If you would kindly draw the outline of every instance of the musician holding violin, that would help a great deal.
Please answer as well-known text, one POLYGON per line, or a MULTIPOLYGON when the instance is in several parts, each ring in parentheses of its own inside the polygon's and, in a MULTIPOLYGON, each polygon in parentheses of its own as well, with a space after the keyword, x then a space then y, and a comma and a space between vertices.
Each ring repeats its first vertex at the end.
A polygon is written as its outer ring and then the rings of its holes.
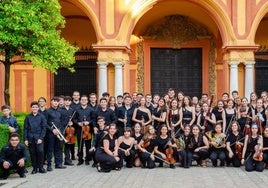
POLYGON ((202 106, 202 111, 198 117, 197 122, 197 124, 201 126, 201 129, 203 133, 210 131, 212 131, 214 127, 214 126, 216 123, 216 118, 214 114, 209 111, 211 110, 207 102, 204 102, 202 106))
MULTIPOLYGON (((178 105, 178 101, 176 99, 172 99, 171 102, 171 106, 169 110, 168 111, 168 115, 167 113, 168 118, 167 119, 167 124, 169 128, 171 131, 171 136, 174 132, 175 134, 180 128, 180 127, 182 120, 182 108, 179 108, 178 105)), ((177 136, 176 134, 175 136, 177 136)))
POLYGON ((262 149, 263 153, 263 162, 265 163, 265 167, 267 170, 268 166, 268 126, 266 125, 264 129, 263 142, 263 151, 262 149))
POLYGON ((251 128, 251 134, 245 136, 244 145, 242 154, 242 158, 241 163, 244 164, 245 164, 245 170, 250 172, 251 171, 255 171, 262 172, 264 169, 263 155, 262 151, 263 147, 263 139, 261 133, 259 136, 258 133, 258 126, 256 123, 252 123, 251 128))
POLYGON ((154 127, 152 125, 148 125, 148 130, 144 135, 142 139, 138 144, 137 147, 140 151, 139 156, 142 164, 142 168, 148 168, 150 169, 155 168, 155 162, 154 150, 156 135, 154 127))
POLYGON ((227 166, 230 166, 231 163, 233 167, 240 167, 241 165, 242 153, 244 140, 244 136, 240 131, 240 126, 237 121, 233 121, 232 123, 231 121, 231 130, 228 136, 226 143, 226 147, 227 151, 226 160, 227 166))
POLYGON ((136 167, 140 167, 141 165, 141 161, 139 155, 140 157, 140 150, 138 149, 138 145, 142 139, 144 135, 141 132, 141 125, 138 123, 137 122, 134 126, 134 131, 133 135, 132 135, 135 140, 134 143, 135 154, 134 165, 136 167))
POLYGON ((168 137, 168 129, 167 125, 163 124, 160 128, 160 135, 156 138, 155 143, 154 152, 157 157, 155 157, 155 161, 158 162, 159 162, 159 167, 163 167, 163 163, 166 161, 170 166, 170 168, 174 169, 175 167, 175 160, 174 156, 177 156, 176 149, 173 149, 177 147, 173 139, 170 139, 169 135, 168 137))
POLYGON ((72 98, 69 96, 65 96, 64 99, 64 106, 59 110, 61 110, 62 118, 63 125, 65 126, 64 130, 63 134, 64 133, 65 138, 67 141, 64 146, 64 150, 65 160, 64 165, 71 165, 69 166, 75 165, 72 163, 71 156, 74 156, 74 151, 76 139, 75 130, 72 120, 75 114, 75 110, 70 107, 70 106, 72 102, 72 98))

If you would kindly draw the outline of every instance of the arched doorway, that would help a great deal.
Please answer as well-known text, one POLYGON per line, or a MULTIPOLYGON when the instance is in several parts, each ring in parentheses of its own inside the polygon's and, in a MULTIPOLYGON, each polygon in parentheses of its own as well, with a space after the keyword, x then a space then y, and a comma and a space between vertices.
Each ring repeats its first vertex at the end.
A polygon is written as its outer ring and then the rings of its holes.
POLYGON ((73 74, 66 69, 62 68, 58 70, 58 74, 54 76, 54 95, 71 95, 73 91, 78 91, 82 94, 88 95, 89 93, 97 91, 97 75, 97 63, 96 65, 97 58, 97 54, 91 49, 91 45, 97 41, 96 34, 91 21, 83 10, 82 10, 70 1, 60 1, 62 8, 62 15, 66 18, 66 23, 65 27, 62 31, 62 36, 71 43, 79 47, 79 51, 75 55, 76 59, 76 63, 74 65, 75 71, 73 74))

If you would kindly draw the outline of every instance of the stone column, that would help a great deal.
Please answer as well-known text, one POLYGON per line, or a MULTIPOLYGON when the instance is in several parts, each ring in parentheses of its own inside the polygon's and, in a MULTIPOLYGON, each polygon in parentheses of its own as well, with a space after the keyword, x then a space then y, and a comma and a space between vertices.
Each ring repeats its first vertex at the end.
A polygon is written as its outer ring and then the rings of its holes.
POLYGON ((98 91, 98 95, 101 96, 103 92, 107 92, 107 67, 108 63, 106 62, 97 62, 99 70, 99 78, 98 91))
POLYGON ((115 67, 115 95, 113 96, 117 97, 119 95, 123 95, 123 76, 122 69, 123 63, 121 62, 115 62, 113 63, 115 67))
POLYGON ((231 97, 231 92, 235 90, 238 91, 238 66, 239 62, 235 61, 231 61, 230 63, 229 61, 230 69, 230 83, 229 81, 230 85, 230 95, 231 97))
POLYGON ((249 101, 250 97, 250 93, 254 91, 254 67, 255 61, 246 61, 245 63, 244 61, 245 69, 245 97, 249 98, 248 99, 249 101))

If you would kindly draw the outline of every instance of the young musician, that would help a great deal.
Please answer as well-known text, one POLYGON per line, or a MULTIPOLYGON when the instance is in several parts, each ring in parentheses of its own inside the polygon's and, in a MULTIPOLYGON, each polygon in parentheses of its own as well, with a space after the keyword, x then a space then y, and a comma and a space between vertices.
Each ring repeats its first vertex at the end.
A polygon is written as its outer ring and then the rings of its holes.
POLYGON ((226 150, 227 148, 226 162, 228 167, 231 163, 233 167, 239 167, 241 166, 242 152, 244 139, 244 135, 240 132, 240 127, 237 121, 233 121, 231 124, 231 130, 228 136, 226 143, 226 150))
MULTIPOLYGON (((191 98, 189 96, 185 96, 183 100, 182 107, 182 117, 183 115, 182 121, 182 125, 187 125, 185 124, 192 126, 195 121, 195 110, 193 106, 191 104, 191 98)), ((184 129, 184 127, 181 128, 184 129)))
POLYGON ((245 136, 244 145, 242 154, 242 158, 241 163, 244 164, 245 164, 245 170, 251 172, 249 171, 253 171, 262 172, 264 169, 264 165, 262 153, 263 145, 263 140, 262 135, 258 135, 258 126, 256 123, 252 123, 251 128, 251 134, 245 136))
POLYGON ((210 113, 210 111, 208 103, 204 102, 202 106, 202 111, 200 115, 199 115, 197 120, 197 124, 201 126, 201 128, 202 132, 206 132, 211 131, 214 129, 214 125, 216 124, 216 118, 214 114, 212 113, 210 113))
POLYGON ((167 111, 165 107, 166 106, 165 102, 163 98, 160 98, 158 102, 157 108, 154 108, 152 114, 152 123, 155 129, 159 134, 159 129, 161 125, 166 123, 167 111))
POLYGON ((212 112, 215 116, 216 120, 216 122, 220 122, 222 125, 222 132, 225 133, 226 129, 226 117, 224 107, 224 102, 222 100, 218 100, 217 105, 212 111, 212 112))
MULTIPOLYGON (((137 123, 140 123, 142 125, 142 129, 145 130, 147 125, 151 122, 152 118, 151 120, 151 113, 149 109, 147 107, 146 109, 145 103, 145 99, 143 96, 140 100, 140 104, 138 108, 135 108, 133 113, 132 120, 133 121, 137 123)), ((144 132, 145 134, 145 131, 144 132)))
POLYGON ((193 136, 191 137, 190 144, 191 147, 189 148, 191 152, 192 155, 192 159, 197 161, 197 164, 201 165, 202 167, 206 167, 206 160, 209 156, 209 150, 208 152, 209 147, 209 143, 207 137, 203 135, 200 131, 201 130, 199 126, 197 125, 193 125, 192 128, 192 132, 193 136))
POLYGON ((189 125, 185 125, 183 134, 177 139, 181 139, 184 145, 184 148, 179 148, 179 155, 181 158, 182 159, 181 166, 185 168, 190 168, 192 161, 192 154, 189 149, 190 145, 191 137, 192 137, 191 132, 191 126, 189 125))
MULTIPOLYGON (((84 153, 84 149, 83 151, 84 144, 86 148, 86 155, 87 155, 89 150, 91 147, 91 138, 93 131, 93 117, 94 113, 92 108, 88 106, 88 98, 86 95, 82 95, 80 101, 80 106, 76 108, 76 113, 73 119, 74 123, 78 125, 76 128, 78 147, 78 166, 83 164, 84 162, 84 157, 83 159, 84 153)), ((89 166, 89 161, 87 160, 88 156, 86 156, 85 164, 89 166)))
POLYGON ((1 150, 0 157, 0 168, 2 171, 1 179, 7 179, 10 174, 10 170, 14 169, 18 173, 21 178, 25 178, 25 165, 28 159, 28 155, 26 147, 22 144, 20 143, 19 136, 17 133, 11 133, 10 135, 9 142, 8 144, 4 146, 1 150))
POLYGON ((222 131, 222 126, 220 122, 217 122, 214 129, 212 136, 208 136, 210 140, 209 141, 209 142, 211 146, 210 150, 211 148, 210 158, 214 167, 217 167, 217 159, 221 160, 220 161, 220 166, 225 166, 225 162, 226 156, 225 154, 226 150, 225 151, 226 146, 225 142, 226 136, 222 131))
POLYGON ((141 166, 141 161, 139 155, 140 157, 140 151, 138 147, 138 145, 142 139, 144 135, 141 132, 141 125, 138 123, 137 122, 134 126, 134 130, 133 137, 135 139, 134 143, 135 155, 134 166, 139 167, 141 166))
POLYGON ((53 97, 51 100, 51 106, 47 111, 48 117, 47 121, 48 127, 47 126, 48 136, 48 143, 47 162, 47 171, 52 171, 52 154, 54 154, 55 162, 55 168, 62 169, 66 168, 67 167, 62 165, 63 159, 63 154, 62 149, 63 143, 62 145, 62 140, 59 139, 59 135, 63 133, 64 129, 64 127, 61 121, 61 113, 59 107, 58 108, 59 101, 58 97, 53 97))
POLYGON ((140 141, 138 145, 138 149, 140 150, 140 159, 142 163, 142 168, 148 168, 150 169, 155 168, 155 159, 154 152, 155 140, 156 136, 154 127, 152 125, 148 125, 148 129, 141 141, 140 141))
POLYGON ((265 167, 267 170, 268 166, 268 126, 266 125, 264 129, 263 142, 263 151, 262 149, 263 153, 263 162, 265 163, 265 167))
POLYGON ((119 149, 120 150, 122 151, 123 157, 126 162, 126 167, 128 168, 132 168, 134 164, 135 155, 135 151, 134 147, 135 139, 132 137, 131 136, 132 132, 130 127, 126 127, 124 130, 124 135, 119 137, 118 139, 119 149))
POLYGON ((231 121, 233 121, 237 119, 237 115, 236 111, 234 107, 234 101, 231 99, 227 99, 227 108, 225 108, 225 115, 226 123, 227 127, 229 125, 231 121))
POLYGON ((174 169, 175 167, 175 160, 174 156, 178 154, 174 153, 177 151, 173 148, 176 148, 177 147, 172 138, 171 140, 170 138, 167 133, 168 133, 168 128, 164 123, 160 128, 160 134, 156 139, 155 143, 154 152, 157 157, 155 157, 155 161, 158 162, 159 162, 159 167, 163 167, 163 165, 164 161, 168 161, 170 165, 170 168, 174 169))
POLYGON ((72 166, 73 164, 71 159, 75 156, 75 145, 76 141, 75 128, 74 128, 72 120, 73 120, 75 113, 74 108, 73 110, 70 106, 72 102, 72 98, 69 96, 65 96, 64 99, 64 106, 60 108, 62 117, 62 123, 64 127, 64 135, 67 141, 64 146, 64 150, 65 160, 64 164, 72 166))
POLYGON ((30 154, 31 158, 31 161, 33 168, 32 174, 36 174, 39 169, 39 173, 46 173, 46 171, 43 167, 44 157, 44 138, 46 134, 47 122, 44 116, 38 112, 39 108, 38 103, 39 102, 33 101, 30 106, 32 111, 32 113, 26 116, 25 120, 24 121, 24 135, 25 145, 29 147, 30 154))
POLYGON ((119 149, 118 139, 116 138, 115 134, 117 130, 116 127, 116 125, 112 123, 108 127, 108 134, 106 134, 102 140, 101 146, 96 152, 96 159, 99 164, 98 163, 97 170, 100 172, 109 172, 114 169, 115 170, 121 170, 123 163, 122 153, 119 149))
POLYGON ((10 106, 6 105, 3 105, 1 108, 1 110, 3 114, 3 116, 0 116, 0 124, 4 124, 9 128, 9 132, 12 133, 18 132, 19 128, 16 118, 11 114, 11 110, 10 106))
POLYGON ((182 120, 182 108, 179 108, 178 105, 178 101, 175 99, 174 98, 171 102, 171 106, 168 112, 168 117, 167 121, 168 123, 167 124, 171 130, 171 135, 177 133, 176 137, 177 135, 178 137, 178 130, 182 127, 180 127, 182 120))

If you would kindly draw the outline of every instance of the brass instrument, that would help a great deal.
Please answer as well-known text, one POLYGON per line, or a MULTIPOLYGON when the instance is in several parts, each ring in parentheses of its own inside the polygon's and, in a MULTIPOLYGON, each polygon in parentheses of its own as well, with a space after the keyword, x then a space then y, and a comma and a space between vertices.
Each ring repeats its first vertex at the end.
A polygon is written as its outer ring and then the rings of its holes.
POLYGON ((209 131, 204 134, 208 137, 208 138, 210 142, 212 142, 216 143, 216 146, 213 147, 220 148, 225 144, 226 140, 226 135, 224 133, 218 134, 220 135, 214 134, 213 136, 212 132, 214 131, 209 131))
POLYGON ((179 150, 184 150, 185 148, 185 142, 183 138, 182 137, 176 138, 175 137, 173 138, 176 145, 179 150))
POLYGON ((57 133, 57 138, 61 141, 65 141, 63 142, 67 143, 67 141, 63 135, 62 135, 60 131, 54 123, 52 121, 52 128, 56 130, 58 134, 57 133))

